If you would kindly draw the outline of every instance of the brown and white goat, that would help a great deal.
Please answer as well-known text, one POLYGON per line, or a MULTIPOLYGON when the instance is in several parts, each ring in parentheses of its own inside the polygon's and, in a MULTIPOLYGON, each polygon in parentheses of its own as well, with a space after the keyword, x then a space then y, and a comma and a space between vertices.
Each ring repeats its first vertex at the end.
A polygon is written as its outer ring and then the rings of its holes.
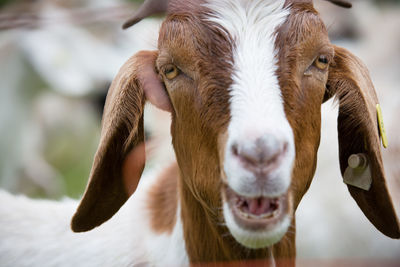
MULTIPOLYGON (((369 220, 384 234, 393 238, 400 238, 400 227, 386 184, 382 160, 376 110, 378 102, 368 71, 361 61, 345 49, 332 45, 329 40, 326 29, 311 0, 165 0, 146 2, 135 17, 124 26, 128 27, 153 13, 168 12, 160 30, 158 51, 141 51, 127 61, 112 84, 106 102, 101 140, 94 162, 88 187, 72 222, 72 229, 77 232, 89 231, 111 218, 136 190, 144 164, 139 164, 131 174, 123 176, 123 166, 126 159, 134 163, 144 157, 143 108, 146 100, 158 107, 171 112, 172 120, 171 131, 177 162, 166 173, 138 188, 135 201, 142 201, 142 208, 135 211, 143 221, 136 230, 143 238, 148 262, 157 265, 182 265, 194 263, 264 259, 286 260, 293 265, 295 256, 295 211, 311 183, 315 171, 318 146, 320 141, 321 105, 334 95, 339 102, 338 128, 341 172, 345 173, 350 155, 364 153, 367 157, 373 178, 369 191, 349 185, 348 190, 369 220), (133 149, 135 156, 128 156, 133 149)), ((343 1, 330 1, 344 5, 343 1)))

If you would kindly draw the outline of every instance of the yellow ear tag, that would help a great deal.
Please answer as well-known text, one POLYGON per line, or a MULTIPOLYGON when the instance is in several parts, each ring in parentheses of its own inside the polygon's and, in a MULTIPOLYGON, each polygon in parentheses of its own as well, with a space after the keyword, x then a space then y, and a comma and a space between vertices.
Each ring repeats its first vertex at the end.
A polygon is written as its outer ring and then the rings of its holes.
POLYGON ((379 128, 382 140, 382 143, 385 149, 386 148, 388 147, 388 141, 384 124, 383 119, 381 107, 378 103, 376 106, 379 128))

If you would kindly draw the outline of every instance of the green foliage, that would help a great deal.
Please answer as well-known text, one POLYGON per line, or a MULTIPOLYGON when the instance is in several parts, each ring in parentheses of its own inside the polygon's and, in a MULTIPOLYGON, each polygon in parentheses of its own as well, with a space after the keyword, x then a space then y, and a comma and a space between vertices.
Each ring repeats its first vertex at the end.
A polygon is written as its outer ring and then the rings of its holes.
POLYGON ((144 1, 142 0, 126 0, 127 2, 136 3, 141 3, 144 1))
POLYGON ((0 8, 1 8, 8 4, 15 1, 11 0, 0 0, 0 8))
POLYGON ((65 183, 67 196, 74 198, 78 198, 83 194, 87 181, 98 142, 100 129, 99 129, 95 120, 92 121, 88 121, 84 128, 78 132, 66 124, 65 128, 61 127, 56 131, 49 134, 47 141, 45 155, 50 164, 59 171, 63 178, 65 183))

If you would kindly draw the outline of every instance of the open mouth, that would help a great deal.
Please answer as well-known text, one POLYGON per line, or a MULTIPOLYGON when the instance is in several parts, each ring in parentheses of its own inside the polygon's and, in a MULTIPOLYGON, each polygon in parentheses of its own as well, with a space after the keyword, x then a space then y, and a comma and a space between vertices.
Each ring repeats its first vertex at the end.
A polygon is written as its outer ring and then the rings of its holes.
POLYGON ((225 191, 226 195, 226 200, 233 215, 234 219, 238 225, 245 229, 253 231, 267 231, 272 229, 283 220, 287 212, 288 207, 287 194, 277 197, 260 197, 250 198, 239 195, 227 186, 226 187, 225 191))

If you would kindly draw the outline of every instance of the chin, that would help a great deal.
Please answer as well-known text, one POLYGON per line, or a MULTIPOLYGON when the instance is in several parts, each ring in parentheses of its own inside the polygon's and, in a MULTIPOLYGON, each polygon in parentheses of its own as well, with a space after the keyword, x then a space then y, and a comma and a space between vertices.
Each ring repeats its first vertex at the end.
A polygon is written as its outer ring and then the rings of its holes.
POLYGON ((259 249, 268 247, 273 245, 281 240, 288 230, 291 224, 291 217, 288 192, 279 196, 269 197, 263 196, 250 198, 243 196, 232 190, 229 186, 225 186, 222 192, 223 200, 223 214, 228 229, 237 242, 247 248, 254 249, 259 249))

